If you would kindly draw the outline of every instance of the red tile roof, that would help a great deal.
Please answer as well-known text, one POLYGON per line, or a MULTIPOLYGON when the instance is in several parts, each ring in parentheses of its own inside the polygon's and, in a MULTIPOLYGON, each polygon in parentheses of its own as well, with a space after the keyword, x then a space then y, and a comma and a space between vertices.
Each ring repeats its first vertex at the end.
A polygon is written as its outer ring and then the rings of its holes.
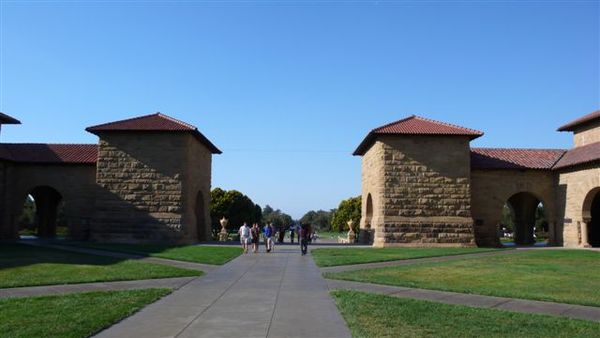
POLYGON ((559 131, 573 131, 579 127, 585 124, 600 120, 600 110, 597 110, 593 112, 575 120, 568 123, 562 126, 557 130, 559 131))
POLYGON ((571 149, 565 153, 565 155, 557 162, 553 169, 561 169, 577 165, 585 164, 593 162, 600 160, 600 142, 594 143, 578 147, 571 149))
POLYGON ((96 164, 98 153, 98 146, 95 144, 18 144, 4 143, 0 145, 0 159, 21 163, 50 164, 96 164))
POLYGON ((22 123, 18 120, 10 116, 0 112, 0 124, 20 124, 22 123))
POLYGON ((529 149, 507 148, 471 148, 471 169, 527 169, 550 170, 561 158, 566 152, 566 150, 558 149, 529 149))
POLYGON ((199 132, 197 128, 191 125, 160 113, 154 113, 156 114, 147 115, 129 119, 112 122, 86 128, 86 131, 96 134, 106 132, 130 131, 149 132, 190 132, 194 136, 202 143, 209 148, 212 153, 219 154, 222 152, 203 135, 199 132))
POLYGON ((353 155, 364 155, 373 142, 377 135, 440 135, 463 136, 467 136, 471 139, 478 138, 484 134, 479 131, 458 126, 425 118, 414 115, 408 117, 395 122, 390 123, 372 130, 356 149, 353 155))

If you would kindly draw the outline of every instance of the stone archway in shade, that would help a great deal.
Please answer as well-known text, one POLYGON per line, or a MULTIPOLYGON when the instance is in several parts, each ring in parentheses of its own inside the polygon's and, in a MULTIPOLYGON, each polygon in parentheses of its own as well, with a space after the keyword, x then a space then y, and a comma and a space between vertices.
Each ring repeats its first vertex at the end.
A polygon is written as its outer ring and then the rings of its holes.
POLYGON ((600 247, 600 187, 597 187, 588 192, 584 200, 582 213, 582 218, 585 223, 580 226, 584 226, 587 228, 582 230, 582 241, 584 245, 588 244, 593 247, 600 247), (585 243, 585 238, 587 234, 587 243, 585 243))
POLYGON ((373 203, 371 194, 369 193, 367 197, 366 206, 365 223, 365 227, 366 229, 370 229, 372 228, 371 224, 373 216, 373 203))
POLYGON ((513 215, 514 224, 513 235, 515 245, 532 245, 536 242, 534 234, 534 230, 536 219, 536 212, 540 204, 545 205, 543 201, 530 192, 520 192, 513 195, 506 201, 513 215))
POLYGON ((205 206, 204 201, 205 203, 203 192, 199 190, 196 196, 196 201, 194 206, 194 210, 196 221, 197 241, 207 241, 206 234, 206 227, 207 225, 205 217, 205 209, 204 211, 205 206))
POLYGON ((63 198, 61 194, 55 189, 49 186, 38 186, 31 190, 28 195, 32 196, 35 204, 35 211, 37 226, 37 236, 41 238, 52 238, 56 236, 56 232, 59 207, 63 198))

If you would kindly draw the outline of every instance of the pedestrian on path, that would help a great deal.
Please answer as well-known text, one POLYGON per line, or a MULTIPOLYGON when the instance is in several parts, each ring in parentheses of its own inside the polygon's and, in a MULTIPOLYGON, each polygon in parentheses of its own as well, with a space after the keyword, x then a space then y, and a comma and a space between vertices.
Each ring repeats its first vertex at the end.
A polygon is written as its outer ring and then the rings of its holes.
POLYGON ((273 239, 274 233, 274 228, 271 222, 265 228, 264 232, 266 245, 266 249, 268 253, 272 251, 274 248, 274 243, 273 239))
POLYGON ((251 229, 251 239, 253 248, 253 252, 255 253, 259 252, 258 251, 260 236, 260 228, 258 227, 258 223, 254 223, 252 228, 251 229))
POLYGON ((291 243, 294 244, 295 233, 296 229, 296 225, 294 224, 292 224, 290 228, 290 235, 291 243))
POLYGON ((308 244, 312 231, 311 230, 311 226, 308 224, 303 224, 300 226, 299 233, 299 240, 300 242, 302 255, 306 255, 307 254, 308 244))
POLYGON ((250 228, 248 227, 246 222, 243 223, 243 224, 238 231, 238 232, 240 236, 240 240, 243 251, 244 249, 244 253, 248 253, 248 248, 250 241, 250 236, 251 236, 250 232, 250 228))

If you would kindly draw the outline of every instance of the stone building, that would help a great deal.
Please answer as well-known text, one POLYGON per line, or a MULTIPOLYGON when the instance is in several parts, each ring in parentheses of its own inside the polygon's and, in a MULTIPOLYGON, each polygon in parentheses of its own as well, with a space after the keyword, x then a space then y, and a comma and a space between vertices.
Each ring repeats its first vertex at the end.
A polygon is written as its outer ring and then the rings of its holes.
POLYGON ((514 240, 516 244, 527 245, 535 243, 534 226, 537 209, 541 202, 544 206, 550 244, 572 247, 583 246, 600 246, 600 173, 600 111, 596 111, 559 128, 559 131, 573 131, 575 140, 573 149, 470 148, 470 141, 484 134, 478 131, 416 116, 409 117, 372 130, 356 149, 354 155, 362 156, 362 201, 361 238, 378 246, 500 246, 499 227, 503 208, 507 204, 512 210, 515 222, 514 240))
MULTIPOLYGON (((158 242, 185 243, 208 239, 210 234, 209 208, 212 154, 221 153, 197 128, 162 114, 149 115, 90 127, 85 130, 99 136, 99 144, 20 144, 0 143, 0 239, 13 239, 18 237, 18 219, 27 196, 31 195, 35 201, 39 237, 51 237, 55 236, 58 205, 62 207, 70 237, 85 240, 120 242, 158 242)), ((0 124, 20 123, 6 115, 0 114, 0 124)))

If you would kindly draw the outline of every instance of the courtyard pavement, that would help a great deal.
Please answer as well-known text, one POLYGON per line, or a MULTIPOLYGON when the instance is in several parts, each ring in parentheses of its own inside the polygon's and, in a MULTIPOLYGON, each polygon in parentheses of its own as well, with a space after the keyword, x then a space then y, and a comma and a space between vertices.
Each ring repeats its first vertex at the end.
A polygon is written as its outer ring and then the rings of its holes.
POLYGON ((281 246, 273 253, 246 254, 201 278, 195 279, 170 295, 147 307, 136 314, 98 334, 97 337, 231 337, 351 337, 350 331, 329 294, 327 284, 310 256, 301 256, 297 246, 281 246))

